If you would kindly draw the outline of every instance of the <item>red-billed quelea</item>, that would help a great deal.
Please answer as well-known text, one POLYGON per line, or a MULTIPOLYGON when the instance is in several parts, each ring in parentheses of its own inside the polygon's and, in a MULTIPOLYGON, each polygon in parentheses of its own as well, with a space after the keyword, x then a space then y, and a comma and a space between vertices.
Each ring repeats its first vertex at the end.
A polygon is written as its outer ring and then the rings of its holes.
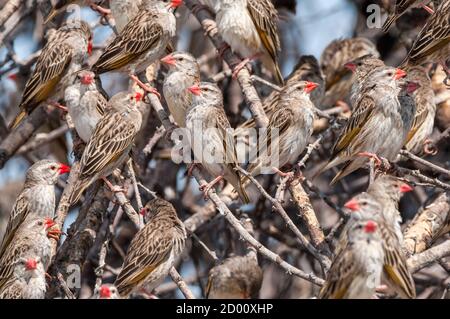
POLYGON ((408 74, 407 79, 419 84, 418 89, 413 94, 416 105, 416 111, 412 127, 408 135, 405 148, 410 151, 417 154, 428 153, 432 152, 428 148, 428 137, 433 133, 434 121, 436 112, 435 95, 431 85, 431 81, 426 71, 423 67, 417 66, 408 69, 408 74))
POLYGON ((391 28, 392 24, 404 14, 409 8, 416 7, 421 7, 428 11, 428 12, 432 14, 433 10, 426 5, 427 0, 397 0, 394 7, 394 12, 390 13, 387 19, 384 23, 382 27, 383 32, 387 32, 391 28))
POLYGON ((41 261, 39 258, 32 255, 27 255, 16 260, 12 266, 12 270, 8 277, 4 277, 0 279, 0 299, 44 299, 46 290, 45 270, 41 261))
POLYGON ((49 265, 51 254, 51 243, 50 238, 57 238, 54 236, 60 234, 59 230, 55 229, 56 225, 53 219, 37 217, 30 217, 21 224, 18 228, 9 244, 5 248, 4 252, 0 257, 0 286, 3 279, 12 275, 14 264, 19 258, 30 254, 34 256, 39 257, 43 264, 45 270, 49 265))
POLYGON ((83 70, 77 74, 74 84, 68 87, 65 91, 65 100, 68 111, 77 132, 81 139, 86 143, 88 142, 99 120, 103 117, 107 103, 106 97, 102 95, 98 89, 95 80, 95 73, 85 70, 83 70))
POLYGON ((128 297, 131 293, 139 291, 140 288, 144 288, 149 293, 161 283, 168 274, 176 259, 182 252, 185 246, 186 232, 184 225, 178 217, 177 213, 172 204, 162 199, 156 198, 147 203, 142 209, 140 213, 144 215, 145 226, 136 234, 128 248, 127 254, 121 271, 115 281, 115 285, 121 297, 128 297))
MULTIPOLYGON (((343 163, 346 164, 332 180, 332 184, 363 166, 368 160, 366 156, 378 158, 374 155, 393 161, 404 144, 407 132, 411 126, 405 128, 402 108, 398 97, 401 90, 397 82, 407 74, 403 70, 387 67, 373 70, 362 89, 361 96, 351 117, 347 122, 333 148, 331 159, 319 173, 343 163)), ((408 110, 413 114, 414 110, 408 110)))
POLYGON ((21 110, 9 127, 13 128, 17 127, 27 115, 31 113, 43 102, 49 99, 53 102, 56 102, 64 96, 64 91, 67 86, 73 83, 77 71, 80 70, 88 54, 92 53, 92 35, 88 24, 83 21, 69 21, 58 29, 44 47, 36 63, 35 68, 26 84, 19 107, 21 110))
POLYGON ((249 173, 255 176, 261 174, 263 169, 268 170, 277 171, 287 164, 294 165, 308 144, 313 132, 313 124, 315 116, 315 108, 309 97, 310 93, 318 87, 317 83, 304 81, 300 81, 293 85, 285 87, 281 93, 278 100, 274 101, 276 103, 273 107, 275 111, 270 118, 268 126, 267 136, 263 140, 262 144, 264 148, 257 159, 252 159, 248 168, 249 173))
POLYGON ((186 90, 190 87, 200 82, 200 70, 196 59, 188 53, 184 52, 174 52, 161 59, 161 61, 169 70, 165 78, 163 86, 163 92, 168 108, 176 123, 181 127, 185 127, 186 112, 192 101, 192 95, 186 90))
POLYGON ((216 178, 205 186, 201 187, 206 197, 209 190, 222 179, 224 179, 231 184, 238 193, 244 203, 249 203, 249 198, 241 182, 240 174, 234 169, 239 165, 237 157, 234 139, 231 130, 231 126, 223 108, 223 98, 222 93, 218 86, 212 83, 203 82, 198 85, 193 86, 187 90, 193 95, 191 107, 187 110, 186 119, 186 127, 191 135, 191 145, 194 156, 196 162, 201 163, 207 172, 216 178))
POLYGON ((363 56, 370 55, 376 58, 380 56, 374 44, 368 39, 359 37, 341 40, 335 40, 328 45, 323 52, 320 59, 321 68, 326 81, 325 92, 326 90, 325 96, 322 102, 324 107, 333 107, 337 101, 344 101, 348 95, 353 82, 353 78, 352 73, 344 66, 348 62, 354 60, 363 56))
POLYGON ((447 74, 447 80, 450 74, 450 70, 446 65, 446 61, 450 56, 450 1, 444 0, 440 4, 435 11, 427 21, 414 42, 407 56, 400 66, 402 68, 409 69, 407 67, 421 65, 428 62, 436 62, 441 64, 444 68, 447 74))
POLYGON ((70 198, 70 202, 73 204, 77 202, 86 188, 101 177, 110 188, 112 186, 106 179, 114 170, 124 163, 128 157, 136 135, 140 130, 142 122, 142 116, 137 106, 143 96, 139 93, 135 93, 121 92, 112 97, 108 103, 106 114, 98 123, 84 151, 80 161, 80 174, 70 198))
MULTIPOLYGON (((383 267, 382 280, 403 298, 410 298, 414 299, 416 295, 414 282, 411 274, 409 271, 405 256, 402 251, 401 247, 401 243, 398 238, 399 236, 391 223, 396 221, 387 220, 385 217, 391 218, 395 215, 390 216, 391 213, 385 211, 387 208, 379 200, 369 193, 361 193, 343 206, 351 212, 351 217, 346 226, 346 229, 350 229, 361 220, 365 220, 369 218, 375 221, 378 225, 382 242, 382 247, 384 256, 383 263, 383 267)), ((346 233, 344 232, 340 242, 341 246, 345 246, 346 233)), ((338 250, 343 248, 339 246, 338 250)))
POLYGON ((0 256, 2 256, 7 248, 13 240, 16 232, 21 225, 27 220, 34 217, 47 218, 53 218, 55 213, 55 185, 60 175, 70 172, 70 167, 60 163, 50 160, 41 160, 30 167, 27 172, 24 185, 22 191, 17 197, 10 215, 6 230, 2 242, 0 249, 0 256))
POLYGON ((146 3, 140 8, 140 12, 133 18, 128 23, 116 38, 106 47, 104 52, 95 63, 92 68, 95 73, 100 74, 111 71, 118 71, 127 72, 132 80, 148 92, 159 95, 156 90, 143 83, 138 79, 137 75, 143 71, 160 57, 164 55, 166 48, 172 37, 174 37, 176 32, 176 21, 173 10, 182 4, 183 0, 171 0, 168 4, 160 1, 146 3))
POLYGON ((278 16, 275 8, 270 0, 219 0, 216 6, 217 13, 216 18, 218 32, 226 43, 231 47, 232 51, 238 54, 245 59, 235 70, 235 75, 251 58, 260 57, 263 64, 274 76, 279 83, 283 83, 283 78, 277 61, 280 48, 280 43, 278 33, 278 16))
POLYGON ((383 268, 384 255, 382 239, 380 229, 377 223, 370 219, 360 219, 352 224, 345 235, 345 241, 339 241, 340 248, 333 261, 324 284, 319 294, 319 298, 324 299, 369 299, 375 294, 376 288, 380 285, 383 268))

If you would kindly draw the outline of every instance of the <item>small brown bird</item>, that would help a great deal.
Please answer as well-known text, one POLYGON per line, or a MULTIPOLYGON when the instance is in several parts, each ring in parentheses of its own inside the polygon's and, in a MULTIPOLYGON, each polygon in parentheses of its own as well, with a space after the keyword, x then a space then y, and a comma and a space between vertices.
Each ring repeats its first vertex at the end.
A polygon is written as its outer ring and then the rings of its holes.
POLYGON ((65 24, 59 28, 51 39, 45 45, 38 59, 34 70, 26 84, 19 107, 21 110, 9 127, 14 128, 18 126, 28 114, 30 114, 43 102, 51 98, 54 104, 63 97, 65 88, 72 83, 76 75, 76 72, 80 70, 87 55, 92 53, 92 35, 89 25, 83 21, 72 21, 65 24))
POLYGON ((435 13, 434 12, 431 8, 426 5, 427 0, 397 0, 395 4, 394 11, 395 12, 390 13, 387 19, 384 23, 382 27, 383 32, 387 32, 391 28, 392 24, 402 16, 409 8, 416 7, 421 7, 427 11, 431 14, 435 13))
POLYGON ((450 74, 450 71, 446 65, 446 61, 450 55, 450 1, 443 0, 436 10, 427 21, 414 42, 407 56, 399 68, 409 69, 407 67, 421 65, 428 62, 436 62, 441 64, 444 68, 447 74, 447 80, 450 74))
POLYGON ((142 116, 137 107, 137 103, 142 99, 142 95, 138 93, 121 92, 112 97, 107 106, 107 111, 103 118, 99 121, 92 135, 87 144, 80 161, 80 174, 70 198, 70 203, 73 204, 77 202, 86 188, 101 177, 107 185, 112 186, 106 179, 116 168, 123 164, 128 157, 136 136, 141 127, 142 121, 142 116))
POLYGON ((121 297, 128 297, 131 293, 143 288, 147 291, 150 292, 160 284, 168 274, 170 269, 173 265, 175 260, 182 252, 184 248, 186 237, 186 231, 184 225, 177 216, 177 213, 172 204, 160 198, 156 198, 147 203, 142 209, 140 213, 144 215, 145 225, 135 236, 131 242, 121 271, 115 281, 115 285, 121 297))
POLYGON ((0 248, 0 256, 2 256, 7 248, 11 243, 19 227, 27 220, 34 217, 45 218, 53 218, 55 213, 55 185, 60 175, 70 172, 70 167, 66 165, 50 160, 41 160, 30 167, 27 172, 24 185, 13 206, 0 248))
POLYGON ((186 111, 192 103, 192 95, 186 90, 190 87, 200 82, 200 69, 197 61, 191 54, 184 52, 174 52, 161 59, 161 62, 167 66, 169 70, 165 78, 163 86, 163 94, 170 112, 178 126, 185 127, 186 111))
POLYGON ((283 84, 283 78, 277 61, 280 48, 280 42, 278 34, 278 15, 276 10, 270 0, 218 0, 216 7, 216 19, 218 31, 225 42, 231 47, 232 51, 240 55, 245 60, 235 68, 234 75, 251 60, 256 57, 260 57, 263 64, 274 76, 279 83, 283 84))
POLYGON ((106 47, 104 52, 95 63, 92 68, 93 72, 100 74, 111 71, 118 71, 127 72, 132 80, 148 92, 160 95, 157 91, 141 82, 136 75, 140 73, 163 55, 171 38, 175 36, 176 30, 176 21, 173 10, 182 4, 183 0, 171 0, 168 4, 158 1, 154 2, 150 1, 144 4, 137 15, 129 21, 120 34, 106 47))
POLYGON ((422 67, 419 66, 415 67, 408 68, 408 75, 406 79, 419 84, 418 89, 413 94, 416 105, 416 111, 412 127, 408 135, 405 147, 409 151, 419 155, 423 153, 427 154, 432 153, 427 146, 429 142, 428 137, 432 134, 434 126, 434 121, 436 113, 435 95, 431 85, 431 81, 426 70, 422 67))
POLYGON ((370 55, 366 55, 349 62, 344 65, 347 69, 351 70, 354 73, 352 85, 349 98, 352 107, 356 106, 358 101, 360 97, 358 94, 362 92, 362 88, 367 77, 371 72, 378 68, 384 67, 385 65, 383 61, 377 58, 370 55))
POLYGON ((27 255, 26 257, 22 257, 15 261, 11 273, 6 277, 0 278, 0 299, 44 299, 46 290, 45 271, 42 263, 39 258, 34 257, 36 256, 27 255))
POLYGON ((20 259, 30 255, 39 258, 43 265, 45 271, 49 265, 51 256, 51 244, 49 237, 53 237, 55 230, 53 227, 56 225, 53 220, 36 217, 31 217, 26 220, 17 230, 14 235, 12 240, 6 248, 4 252, 0 257, 0 288, 4 285, 8 278, 14 275, 14 269, 16 262, 20 259))
POLYGON ((258 264, 256 252, 254 250, 250 250, 245 256, 235 256, 227 258, 220 264, 212 268, 209 273, 208 282, 206 289, 206 297, 209 299, 244 299, 257 298, 262 283, 263 275, 262 270, 258 264))
POLYGON ((325 92, 325 96, 322 102, 323 108, 333 107, 337 101, 344 101, 350 92, 350 89, 354 80, 352 74, 345 66, 347 62, 352 61, 363 56, 370 55, 377 59, 380 55, 375 46, 371 41, 365 38, 357 37, 359 38, 353 38, 341 40, 334 40, 326 47, 321 56, 320 61, 321 68, 326 80, 325 92))
POLYGON ((201 189, 207 198, 208 191, 216 184, 223 179, 230 183, 239 194, 244 203, 249 203, 249 198, 241 182, 241 176, 235 169, 239 164, 233 134, 229 131, 231 127, 223 107, 223 98, 221 90, 215 84, 201 81, 200 85, 193 86, 187 90, 193 95, 192 104, 187 111, 186 118, 186 127, 189 131, 191 135, 191 144, 194 155, 195 161, 201 164, 209 174, 216 178, 201 189))
POLYGON ((403 298, 410 298, 414 299, 416 295, 414 282, 410 272, 404 255, 401 248, 401 243, 398 238, 400 235, 396 234, 395 225, 390 224, 392 221, 384 219, 386 215, 389 219, 392 212, 387 212, 385 207, 375 197, 368 193, 362 193, 357 196, 343 206, 351 211, 351 218, 348 222, 349 226, 345 225, 350 229, 356 223, 362 219, 370 218, 376 222, 379 227, 384 258, 383 261, 383 280, 403 298))
MULTIPOLYGON (((339 243, 340 247, 333 261, 329 271, 324 285, 319 294, 319 298, 324 299, 370 299, 375 293, 376 288, 380 285, 383 268, 384 255, 383 246, 380 228, 376 222, 370 219, 362 218, 352 223, 345 235, 345 241, 339 243)), ((368 210, 368 207, 363 208, 368 210)))
POLYGON ((95 81, 95 73, 85 70, 83 70, 77 74, 74 84, 68 87, 65 91, 65 99, 69 114, 75 126, 77 133, 84 142, 88 142, 97 124, 105 113, 105 109, 107 105, 107 98, 99 91, 95 81))
POLYGON ((299 157, 306 147, 313 132, 313 126, 315 115, 315 108, 308 95, 318 87, 317 83, 304 81, 300 81, 293 85, 285 87, 272 108, 276 110, 272 115, 269 121, 267 135, 262 144, 264 149, 261 149, 258 158, 251 160, 249 167, 247 168, 248 172, 255 176, 265 172, 274 170, 280 173, 279 169, 287 164, 291 165, 295 164, 299 157), (274 144, 276 152, 272 152, 274 144))
MULTIPOLYGON (((333 149, 331 159, 327 165, 322 169, 318 173, 343 163, 347 163, 331 182, 332 184, 364 165, 367 161, 366 156, 372 157, 373 153, 393 161, 404 144, 407 132, 411 128, 405 126, 401 105, 398 98, 401 89, 396 82, 406 75, 404 71, 389 67, 373 70, 362 89, 361 97, 351 117, 342 131, 333 149)), ((408 110, 413 114, 413 110, 408 110)))

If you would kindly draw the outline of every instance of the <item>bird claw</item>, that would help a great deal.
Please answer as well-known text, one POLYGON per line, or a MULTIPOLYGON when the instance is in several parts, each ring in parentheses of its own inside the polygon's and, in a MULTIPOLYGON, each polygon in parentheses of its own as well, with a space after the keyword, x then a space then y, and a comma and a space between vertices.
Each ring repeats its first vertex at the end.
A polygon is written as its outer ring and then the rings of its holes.
POLYGON ((105 17, 109 15, 111 15, 111 10, 109 9, 104 8, 94 3, 91 3, 90 6, 91 9, 97 12, 102 16, 105 17))
MULTIPOLYGON (((198 167, 199 167, 199 164, 197 163, 191 163, 188 165, 187 174, 188 178, 191 178, 193 174, 193 170, 198 167)), ((201 185, 200 187, 202 187, 201 185)))
POLYGON ((62 111, 67 113, 68 111, 67 107, 59 103, 54 101, 50 101, 49 104, 54 107, 62 110, 62 111))
POLYGON ((208 193, 217 183, 223 179, 223 175, 216 177, 214 180, 206 184, 201 185, 199 188, 199 189, 202 193, 203 191, 204 199, 207 200, 209 196, 208 193))
POLYGON ((225 54, 226 50, 230 49, 230 45, 228 43, 224 42, 223 43, 218 50, 218 52, 219 56, 223 58, 224 54, 225 54))
POLYGON ((218 32, 218 30, 216 22, 214 20, 206 19, 202 22, 202 25, 205 31, 204 34, 206 36, 214 37, 218 32))
POLYGON ((58 225, 54 225, 48 230, 47 231, 47 237, 50 239, 54 239, 55 241, 59 241, 60 238, 63 233, 60 229, 58 225))
POLYGON ((245 67, 246 67, 247 63, 251 62, 250 61, 250 59, 246 58, 236 66, 233 70, 232 76, 234 80, 235 79, 236 79, 238 75, 239 72, 245 67))
POLYGON ((130 78, 140 87, 145 91, 148 93, 155 94, 161 101, 161 96, 160 94, 156 89, 149 86, 140 81, 136 75, 130 75, 130 78))
POLYGON ((426 139, 424 142, 423 149, 424 154, 433 156, 437 154, 438 152, 437 148, 436 147, 430 139, 426 139))

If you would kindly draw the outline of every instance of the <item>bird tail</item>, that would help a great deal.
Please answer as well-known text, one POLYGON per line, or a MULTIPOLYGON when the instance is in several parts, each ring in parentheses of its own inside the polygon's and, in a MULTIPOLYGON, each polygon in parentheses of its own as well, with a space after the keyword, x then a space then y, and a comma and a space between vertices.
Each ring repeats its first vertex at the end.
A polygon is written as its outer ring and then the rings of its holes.
POLYGON ((44 21, 44 25, 48 24, 51 20, 52 20, 59 14, 59 10, 58 9, 52 8, 52 9, 47 17, 46 17, 44 21))
POLYGON ((359 157, 355 159, 346 163, 344 166, 337 174, 330 183, 331 186, 344 177, 350 174, 358 169, 364 165, 364 164, 367 160, 367 158, 359 157))
POLYGON ((73 205, 77 203, 80 199, 84 191, 90 186, 91 182, 92 181, 85 179, 80 180, 76 181, 73 187, 73 190, 70 196, 69 201, 70 205, 73 205))
POLYGON ((388 32, 394 22, 397 20, 397 16, 394 14, 390 15, 389 15, 387 19, 384 23, 382 27, 382 30, 384 33, 388 32))
POLYGON ((21 111, 15 118, 9 126, 10 131, 11 130, 16 128, 24 119, 27 115, 27 112, 25 110, 21 110, 21 111))
POLYGON ((276 79, 279 84, 284 85, 284 79, 281 72, 279 65, 276 61, 274 66, 275 68, 275 75, 276 79))

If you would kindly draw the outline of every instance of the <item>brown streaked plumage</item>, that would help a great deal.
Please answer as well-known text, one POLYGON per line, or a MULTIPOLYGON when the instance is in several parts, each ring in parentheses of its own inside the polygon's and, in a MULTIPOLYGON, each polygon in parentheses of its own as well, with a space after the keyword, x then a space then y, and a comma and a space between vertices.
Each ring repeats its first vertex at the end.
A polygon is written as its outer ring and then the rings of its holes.
POLYGON ((43 102, 52 97, 56 101, 64 96, 65 87, 73 82, 76 72, 80 70, 85 58, 92 49, 92 35, 88 24, 83 21, 72 21, 65 24, 59 28, 49 42, 46 43, 38 59, 34 70, 26 84, 19 107, 21 111, 16 117, 10 125, 10 129, 18 126, 28 114, 32 112, 43 102))
POLYGON ((141 211, 145 216, 146 225, 135 236, 131 242, 121 271, 116 280, 115 285, 121 297, 126 297, 141 287, 145 287, 146 291, 151 291, 161 283, 167 275, 174 262, 176 257, 180 255, 184 248, 186 237, 186 231, 184 225, 177 216, 177 213, 172 204, 162 199, 156 198, 147 203, 141 211))

